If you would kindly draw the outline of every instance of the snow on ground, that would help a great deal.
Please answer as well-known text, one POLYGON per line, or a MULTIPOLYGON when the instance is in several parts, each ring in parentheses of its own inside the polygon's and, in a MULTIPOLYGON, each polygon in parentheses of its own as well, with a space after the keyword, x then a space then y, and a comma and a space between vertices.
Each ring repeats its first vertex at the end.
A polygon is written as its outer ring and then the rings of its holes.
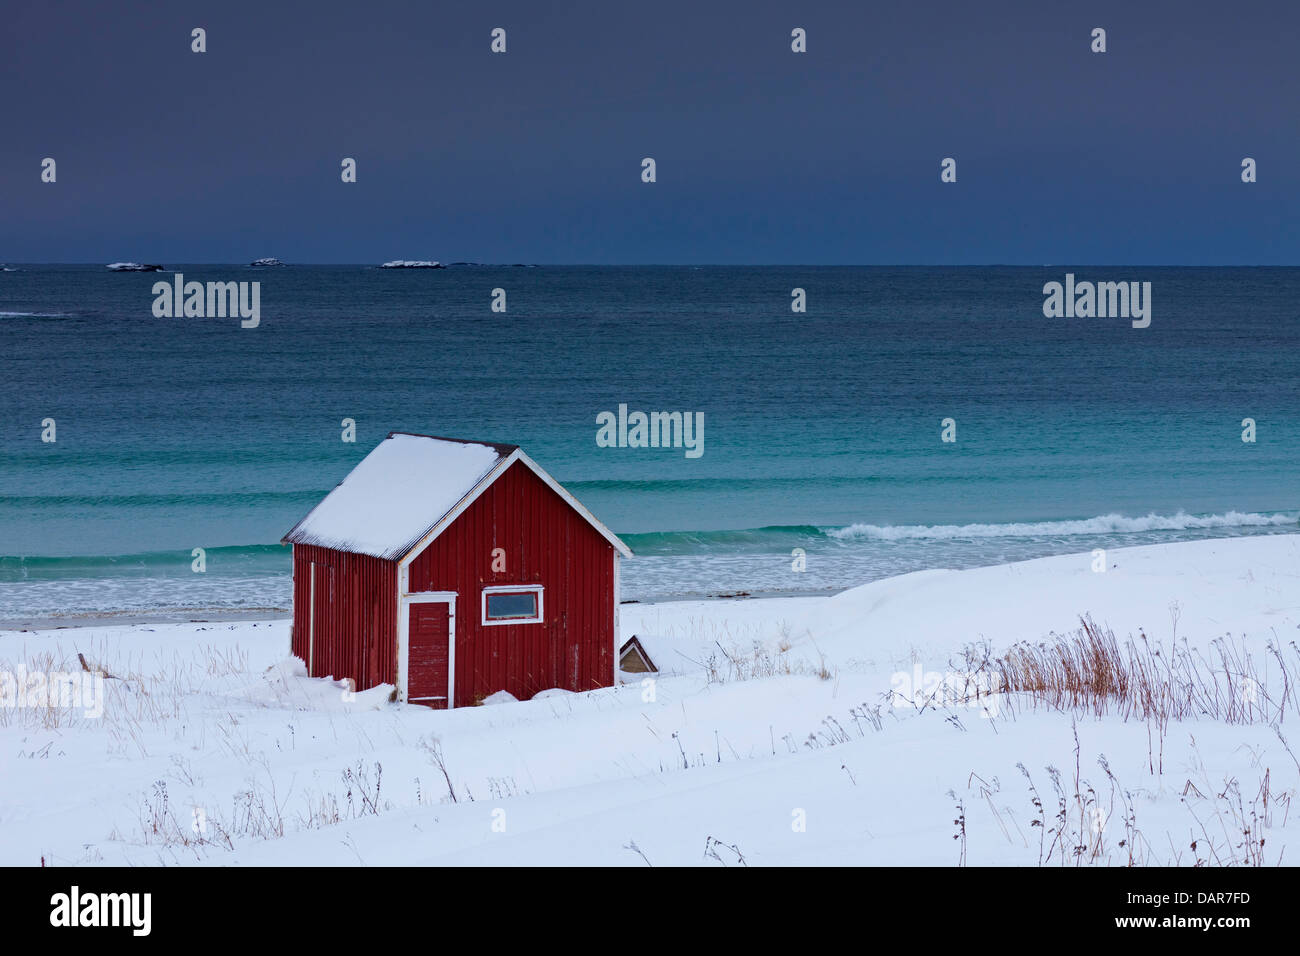
POLYGON ((389 686, 353 693, 341 682, 309 679, 288 652, 288 621, 158 624, 0 633, 0 671, 82 671, 76 654, 103 671, 103 716, 83 716, 79 709, 0 706, 0 864, 580 864, 647 865, 938 864, 1128 863, 1292 862, 1300 850, 1300 807, 1289 807, 1300 783, 1300 720, 1293 691, 1277 729, 1254 716, 1245 724, 1206 716, 1160 722, 1034 706, 1022 695, 922 704, 913 685, 961 669, 962 649, 985 641, 995 655, 1019 641, 1045 642, 1074 630, 1085 613, 1117 634, 1184 646, 1215 662, 1213 640, 1228 636, 1255 659, 1264 697, 1281 700, 1281 670, 1268 644, 1300 675, 1300 534, 1112 550, 1099 574, 1089 553, 974 570, 924 572, 869 584, 834 597, 623 605, 623 636, 639 635, 662 675, 582 694, 546 692, 529 701, 443 712, 393 703, 389 686))

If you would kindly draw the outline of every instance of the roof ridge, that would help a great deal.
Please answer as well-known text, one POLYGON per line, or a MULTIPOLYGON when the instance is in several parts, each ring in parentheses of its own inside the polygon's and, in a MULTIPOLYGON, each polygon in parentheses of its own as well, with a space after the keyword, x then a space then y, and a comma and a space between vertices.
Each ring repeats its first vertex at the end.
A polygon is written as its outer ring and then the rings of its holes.
POLYGON ((505 443, 432 435, 399 430, 388 432, 386 439, 399 435, 423 438, 440 441, 462 444, 480 445, 494 448, 504 455, 508 455, 519 449, 520 445, 505 443))

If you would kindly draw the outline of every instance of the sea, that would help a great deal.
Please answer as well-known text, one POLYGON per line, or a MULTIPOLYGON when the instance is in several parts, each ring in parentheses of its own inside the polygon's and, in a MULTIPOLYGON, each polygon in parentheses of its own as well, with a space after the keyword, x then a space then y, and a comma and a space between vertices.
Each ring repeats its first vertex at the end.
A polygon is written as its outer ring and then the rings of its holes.
POLYGON ((112 273, 103 266, 10 264, 0 275, 0 621, 124 612, 279 612, 291 604, 291 556, 279 539, 392 430, 519 444, 635 551, 621 573, 625 600, 828 593, 919 569, 962 568, 1135 545, 1300 531, 1300 268, 1070 267, 597 267, 457 265, 437 270, 342 266, 169 265, 163 273, 112 273), (153 285, 178 272, 189 282, 260 282, 260 324, 244 329, 238 318, 155 317, 153 285), (1045 283, 1150 281, 1150 327, 1136 329, 1128 319, 1045 317, 1045 283), (598 444, 598 417, 620 409, 703 415, 702 451, 598 444))

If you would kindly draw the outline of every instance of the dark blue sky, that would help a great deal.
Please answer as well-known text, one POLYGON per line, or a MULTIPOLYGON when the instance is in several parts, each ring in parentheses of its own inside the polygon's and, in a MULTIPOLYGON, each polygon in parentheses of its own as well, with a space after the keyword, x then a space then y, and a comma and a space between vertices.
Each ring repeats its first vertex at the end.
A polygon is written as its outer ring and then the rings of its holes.
POLYGON ((372 262, 395 258, 554 263, 753 263, 1300 264, 1300 3, 1285 2, 1000 2, 866 3, 712 2, 467 3, 79 2, 9 4, 0 41, 0 261, 242 262, 266 254, 297 262, 372 262), (345 186, 338 177, 344 155, 358 159, 359 182, 345 186), (958 160, 958 183, 941 184, 938 163, 948 155, 958 160), (58 162, 58 183, 40 183, 40 161, 48 155, 58 162), (190 53, 190 29, 208 29, 208 53, 190 53), (508 53, 489 52, 491 28, 508 30, 508 53), (789 51, 794 26, 808 30, 808 54, 789 51), (640 160, 657 159, 658 183, 640 183, 640 160), (1107 29, 1109 52, 1090 53, 1090 31, 1107 29), (1259 183, 1239 181, 1245 155, 1259 163, 1259 183))

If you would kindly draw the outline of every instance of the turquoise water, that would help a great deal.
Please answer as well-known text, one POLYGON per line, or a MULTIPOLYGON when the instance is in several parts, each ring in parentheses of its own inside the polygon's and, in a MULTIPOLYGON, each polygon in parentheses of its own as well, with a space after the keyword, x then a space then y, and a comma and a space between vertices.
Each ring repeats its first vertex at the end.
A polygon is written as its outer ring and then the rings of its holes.
POLYGON ((0 618, 119 609, 286 607, 290 556, 277 540, 391 429, 519 443, 639 554, 624 566, 624 597, 641 599, 737 591, 764 593, 836 589, 917 568, 973 566, 1048 554, 1200 537, 1300 531, 1300 269, 1062 268, 458 268, 399 272, 362 266, 265 268, 173 265, 191 281, 261 281, 261 326, 242 330, 237 319, 154 319, 152 284, 171 275, 109 273, 100 266, 23 266, 0 277, 0 618), (1152 326, 1134 330, 1125 319, 1045 319, 1042 286, 1071 271, 1079 280, 1152 282, 1152 326), (599 448, 595 416, 623 404, 634 410, 704 413, 704 455, 689 459, 681 448, 599 448), (793 287, 807 289, 808 313, 790 312, 793 287), (340 442, 342 418, 356 419, 356 444, 340 442), (957 442, 940 442, 941 419, 956 419, 957 442), (506 289, 508 312, 490 311, 492 289, 506 289), (1257 421, 1257 442, 1243 444, 1241 420, 1257 421), (56 419, 57 442, 41 442, 44 418, 56 419), (206 572, 190 570, 195 547, 206 549, 206 572), (791 570, 793 549, 805 549, 806 571, 791 570))

